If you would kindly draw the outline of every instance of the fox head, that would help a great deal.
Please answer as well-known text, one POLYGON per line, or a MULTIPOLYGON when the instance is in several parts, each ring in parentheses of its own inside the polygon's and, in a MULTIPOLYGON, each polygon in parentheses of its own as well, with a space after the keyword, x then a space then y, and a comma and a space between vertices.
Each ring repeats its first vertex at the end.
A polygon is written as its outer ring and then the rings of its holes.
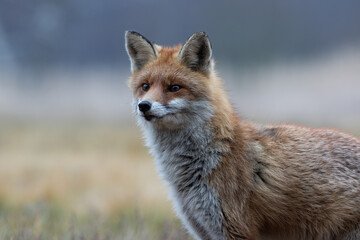
POLYGON ((188 39, 184 45, 178 45, 172 48, 160 46, 152 43, 139 33, 131 31, 125 33, 126 43, 126 49, 130 59, 132 75, 130 79, 129 86, 133 92, 135 113, 139 116, 139 120, 143 123, 174 128, 180 127, 184 124, 192 124, 198 121, 205 121, 211 118, 214 112, 213 104, 214 98, 214 87, 217 81, 213 69, 212 51, 210 42, 208 36, 203 32, 199 32, 194 34, 188 39))

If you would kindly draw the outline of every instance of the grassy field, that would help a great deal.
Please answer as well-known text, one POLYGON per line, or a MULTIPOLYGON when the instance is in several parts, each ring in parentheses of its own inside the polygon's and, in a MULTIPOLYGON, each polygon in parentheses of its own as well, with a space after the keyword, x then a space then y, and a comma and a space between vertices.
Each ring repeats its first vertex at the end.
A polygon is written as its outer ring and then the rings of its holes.
POLYGON ((187 234, 173 213, 170 202, 167 198, 166 188, 157 175, 152 160, 143 144, 140 133, 135 126, 126 128, 115 124, 72 124, 7 122, 0 124, 0 239, 187 239, 187 234))

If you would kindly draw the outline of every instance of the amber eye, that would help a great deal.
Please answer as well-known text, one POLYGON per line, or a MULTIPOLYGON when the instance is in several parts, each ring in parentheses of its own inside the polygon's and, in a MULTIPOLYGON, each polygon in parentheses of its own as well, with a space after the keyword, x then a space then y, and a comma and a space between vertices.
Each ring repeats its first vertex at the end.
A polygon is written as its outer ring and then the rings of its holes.
POLYGON ((182 87, 179 85, 172 85, 167 89, 171 92, 175 92, 179 91, 182 87))
POLYGON ((148 84, 144 83, 142 86, 142 90, 144 91, 148 91, 150 87, 148 84))

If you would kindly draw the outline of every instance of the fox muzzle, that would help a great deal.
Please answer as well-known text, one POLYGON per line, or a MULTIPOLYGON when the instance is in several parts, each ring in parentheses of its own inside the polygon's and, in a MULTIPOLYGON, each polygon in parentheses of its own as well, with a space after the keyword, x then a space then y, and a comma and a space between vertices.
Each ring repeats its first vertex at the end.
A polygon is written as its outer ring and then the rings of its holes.
POLYGON ((151 103, 148 101, 141 101, 138 105, 139 110, 144 113, 150 110, 151 108, 151 103))

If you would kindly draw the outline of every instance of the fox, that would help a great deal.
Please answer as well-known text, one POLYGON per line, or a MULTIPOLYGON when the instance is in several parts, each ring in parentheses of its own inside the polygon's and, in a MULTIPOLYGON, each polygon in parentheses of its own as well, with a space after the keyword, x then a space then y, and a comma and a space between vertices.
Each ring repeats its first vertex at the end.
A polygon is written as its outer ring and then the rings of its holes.
POLYGON ((267 125, 245 120, 238 115, 230 101, 221 79, 216 73, 210 40, 205 32, 194 33, 185 43, 170 47, 157 45, 135 31, 125 31, 125 46, 131 63, 131 75, 128 83, 133 95, 133 108, 139 125, 143 131, 145 141, 155 159, 156 170, 169 188, 169 196, 173 203, 174 210, 191 236, 198 240, 273 239, 288 239, 292 240, 313 239, 322 239, 351 240, 360 239, 360 138, 333 129, 319 128, 311 128, 288 123, 267 125))

